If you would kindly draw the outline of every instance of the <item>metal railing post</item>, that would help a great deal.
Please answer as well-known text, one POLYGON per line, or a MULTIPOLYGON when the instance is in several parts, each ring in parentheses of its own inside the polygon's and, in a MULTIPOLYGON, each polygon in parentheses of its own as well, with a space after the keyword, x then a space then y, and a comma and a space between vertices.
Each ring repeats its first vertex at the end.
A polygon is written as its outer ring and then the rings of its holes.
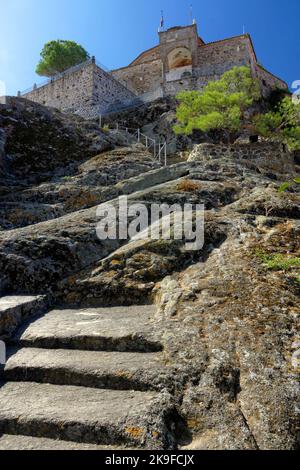
MULTIPOLYGON (((158 141, 141 132, 141 129, 136 129, 123 126, 116 122, 114 127, 118 130, 122 131, 121 130, 125 131, 127 135, 131 134, 133 136, 137 138, 137 143, 142 143, 144 137, 145 141, 145 146, 150 152, 153 146, 153 154, 154 158, 159 160, 160 164, 167 166, 167 145, 166 141, 164 142, 158 141), (135 131, 132 134, 131 131, 135 131)), ((103 116, 101 113, 99 116, 99 124, 101 128, 103 124, 103 116)))
POLYGON ((165 145, 165 150, 164 148, 165 154, 165 166, 167 166, 167 144, 165 141, 164 147, 165 145))

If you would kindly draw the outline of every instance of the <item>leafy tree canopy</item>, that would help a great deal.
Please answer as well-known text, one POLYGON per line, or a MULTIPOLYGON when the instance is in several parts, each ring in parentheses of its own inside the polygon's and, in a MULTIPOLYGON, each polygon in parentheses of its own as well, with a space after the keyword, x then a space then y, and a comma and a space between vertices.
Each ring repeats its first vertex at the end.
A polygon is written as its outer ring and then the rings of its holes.
POLYGON ((177 109, 177 118, 178 124, 174 127, 175 133, 188 135, 197 129, 205 132, 220 129, 227 134, 227 139, 230 140, 230 134, 235 133, 241 129, 243 123, 245 111, 256 101, 260 99, 261 95, 258 81, 253 78, 249 67, 235 67, 223 75, 219 81, 211 82, 201 91, 184 91, 178 94, 179 105, 177 109))
POLYGON ((46 43, 41 53, 41 59, 36 69, 36 73, 41 76, 51 77, 68 69, 69 68, 85 61, 90 57, 87 51, 81 46, 73 41, 61 40, 57 40, 46 43))
POLYGON ((259 115, 254 119, 255 125, 258 133, 269 140, 276 141, 284 144, 288 146, 290 150, 300 150, 300 105, 299 101, 294 101, 289 97, 285 97, 279 104, 274 111, 269 112, 265 114, 259 115))

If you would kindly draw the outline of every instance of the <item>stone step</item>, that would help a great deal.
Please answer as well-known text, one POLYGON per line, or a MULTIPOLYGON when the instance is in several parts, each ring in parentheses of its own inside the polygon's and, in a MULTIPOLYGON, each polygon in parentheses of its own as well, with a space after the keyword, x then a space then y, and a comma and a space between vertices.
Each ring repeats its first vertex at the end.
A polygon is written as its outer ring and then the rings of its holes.
POLYGON ((102 390, 91 388, 45 384, 10 382, 0 387, 0 434, 19 435, 46 438, 101 445, 121 445, 139 447, 145 446, 150 449, 160 449, 173 447, 173 437, 169 430, 174 426, 171 420, 174 415, 174 409, 170 395, 166 393, 129 391, 102 390))
POLYGON ((9 358, 4 368, 3 377, 5 381, 15 381, 36 382, 63 385, 69 385, 122 390, 161 390, 167 387, 171 392, 175 382, 172 371, 163 365, 161 353, 136 353, 102 352, 71 350, 53 350, 29 348, 24 348, 18 351, 8 351, 9 358))
POLYGON ((32 437, 33 436, 9 435, 2 435, 0 438, 0 451, 70 451, 109 451, 128 450, 128 449, 112 446, 100 446, 92 444, 86 444, 52 439, 32 437))
POLYGON ((158 352, 163 348, 153 337, 153 317, 156 310, 154 306, 144 305, 141 306, 97 308, 73 309, 61 309, 53 310, 32 322, 25 324, 17 333, 13 342, 26 347, 34 347, 50 349, 64 349, 118 351, 158 352))
POLYGON ((0 339, 7 340, 14 332, 21 323, 27 318, 33 315, 36 315, 45 311, 47 303, 46 296, 38 295, 39 296, 15 295, 13 296, 8 296, 0 297, 0 339))

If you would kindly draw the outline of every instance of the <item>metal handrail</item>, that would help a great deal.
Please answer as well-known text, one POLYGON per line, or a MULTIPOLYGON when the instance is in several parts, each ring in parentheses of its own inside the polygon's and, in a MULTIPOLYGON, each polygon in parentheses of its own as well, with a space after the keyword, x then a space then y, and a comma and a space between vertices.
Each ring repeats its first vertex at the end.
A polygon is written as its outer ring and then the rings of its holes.
MULTIPOLYGON (((145 145, 147 149, 151 149, 153 146, 153 154, 155 159, 158 159, 159 162, 165 166, 167 166, 167 141, 161 142, 160 139, 158 143, 156 139, 155 139, 141 132, 141 130, 139 129, 122 126, 116 123, 114 128, 117 130, 123 130, 127 133, 129 133, 133 136, 137 138, 137 143, 142 143, 143 137, 145 141, 145 145), (132 133, 128 132, 130 131, 135 131, 132 133)), ((102 126, 102 116, 99 116, 99 122, 101 128, 102 126)), ((108 124, 108 128, 112 128, 110 124, 108 124)))
POLYGON ((91 63, 95 63, 95 59, 93 57, 88 59, 88 60, 69 68, 63 72, 59 73, 43 82, 42 83, 37 85, 35 84, 31 87, 27 89, 25 91, 19 92, 22 97, 23 95, 41 88, 64 77, 65 76, 78 70, 91 63))
MULTIPOLYGON (((92 63, 93 63, 102 70, 106 73, 110 75, 117 81, 127 89, 125 82, 114 77, 112 73, 113 71, 109 69, 101 63, 95 60, 95 57, 92 57, 87 60, 81 63, 69 68, 63 72, 59 73, 48 79, 39 84, 35 84, 27 89, 19 93, 21 96, 37 89, 39 89, 68 75, 92 63)), ((128 90, 134 94, 136 94, 132 90, 128 90)))
POLYGON ((133 97, 122 104, 122 103, 114 104, 110 105, 107 110, 104 114, 108 115, 124 111, 131 109, 143 107, 148 102, 163 96, 163 92, 161 86, 149 92, 139 95, 132 90, 127 88, 127 83, 113 75, 114 71, 109 69, 105 66, 96 60, 94 56, 87 60, 68 69, 63 72, 59 73, 37 85, 36 83, 31 87, 21 92, 18 92, 18 96, 24 96, 32 92, 40 89, 70 74, 75 72, 92 63, 93 63, 98 67, 105 73, 109 75, 122 86, 128 91, 132 93, 133 97))

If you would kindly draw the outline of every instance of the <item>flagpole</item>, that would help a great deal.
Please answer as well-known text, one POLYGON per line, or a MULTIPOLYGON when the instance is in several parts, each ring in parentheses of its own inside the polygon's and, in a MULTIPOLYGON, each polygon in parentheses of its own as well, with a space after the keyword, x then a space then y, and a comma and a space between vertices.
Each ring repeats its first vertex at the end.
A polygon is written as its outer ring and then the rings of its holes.
POLYGON ((162 32, 164 28, 164 13, 162 9, 161 12, 161 18, 159 31, 162 32))
POLYGON ((190 21, 192 25, 193 23, 193 6, 191 3, 190 8, 190 21))

